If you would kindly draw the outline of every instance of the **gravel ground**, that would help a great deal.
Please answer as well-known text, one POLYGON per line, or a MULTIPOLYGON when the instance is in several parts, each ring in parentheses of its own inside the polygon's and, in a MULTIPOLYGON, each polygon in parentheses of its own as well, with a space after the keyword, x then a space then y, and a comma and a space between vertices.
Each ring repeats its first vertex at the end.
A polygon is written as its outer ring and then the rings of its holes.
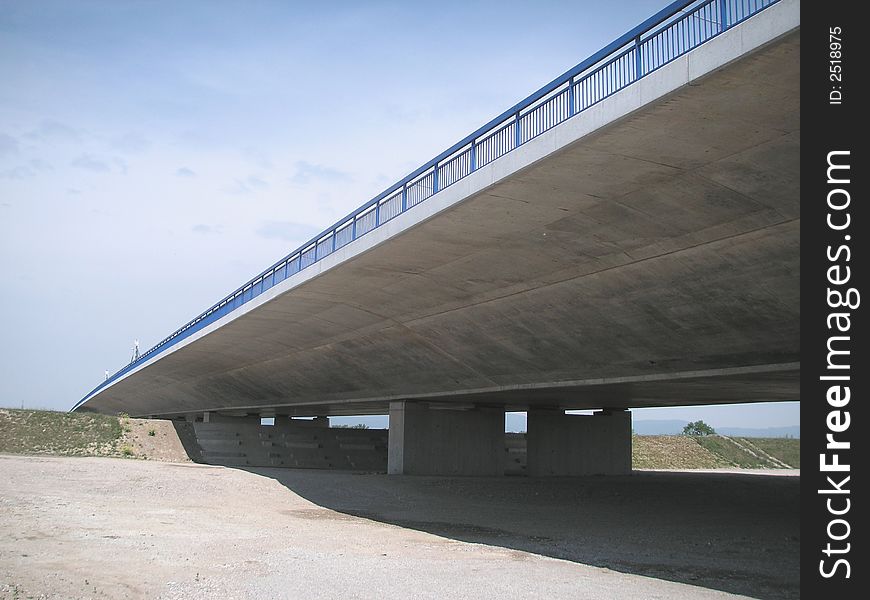
MULTIPOLYGON (((789 477, 800 477, 800 469, 787 469, 783 468, 773 469, 759 468, 743 469, 732 467, 722 467, 724 468, 702 469, 692 469, 691 473, 730 473, 744 475, 782 476, 789 477)), ((685 471, 674 469, 638 469, 638 471, 661 472, 685 472, 685 471)))
POLYGON ((100 458, 0 456, 0 598, 483 598, 696 599, 733 597, 726 590, 763 598, 798 598, 798 477, 743 476, 738 474, 639 473, 629 477, 572 479, 388 477, 384 475, 277 469, 242 470, 211 466, 100 458))

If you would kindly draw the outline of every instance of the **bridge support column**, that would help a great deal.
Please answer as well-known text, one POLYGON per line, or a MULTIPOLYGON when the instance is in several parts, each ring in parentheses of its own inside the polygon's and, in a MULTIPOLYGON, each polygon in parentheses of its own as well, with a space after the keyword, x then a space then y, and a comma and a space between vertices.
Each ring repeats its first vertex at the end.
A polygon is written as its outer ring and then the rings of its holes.
POLYGON ((412 475, 465 475, 484 476, 503 475, 505 466, 504 433, 504 412, 502 408, 478 407, 468 410, 430 407, 427 403, 407 402, 394 402, 390 404, 388 455, 388 473, 412 475))
POLYGON ((631 472, 631 412, 624 410, 608 410, 592 415, 569 415, 560 410, 529 409, 527 419, 527 468, 529 476, 572 476, 606 474, 626 474, 631 472))

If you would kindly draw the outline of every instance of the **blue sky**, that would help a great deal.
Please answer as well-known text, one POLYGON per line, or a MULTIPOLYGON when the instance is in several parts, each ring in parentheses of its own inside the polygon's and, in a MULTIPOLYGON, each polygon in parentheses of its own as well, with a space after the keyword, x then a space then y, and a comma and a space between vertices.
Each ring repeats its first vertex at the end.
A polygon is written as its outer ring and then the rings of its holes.
MULTIPOLYGON (((589 2, 387 2, 137 1, 69 0, 60 2, 0 0, 0 261, 0 315, 4 341, 0 346, 0 405, 67 409, 102 379, 128 362, 134 338, 146 349, 245 280, 479 126, 660 9, 663 0, 632 0, 613 5, 589 2)), ((791 411, 755 409, 764 425, 796 424, 799 409, 793 404, 791 411)))

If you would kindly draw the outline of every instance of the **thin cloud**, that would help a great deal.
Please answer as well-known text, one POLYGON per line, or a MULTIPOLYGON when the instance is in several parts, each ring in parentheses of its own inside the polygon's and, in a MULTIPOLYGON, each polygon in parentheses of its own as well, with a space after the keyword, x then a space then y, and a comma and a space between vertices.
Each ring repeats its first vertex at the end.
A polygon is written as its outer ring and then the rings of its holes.
POLYGON ((335 183, 340 182, 348 182, 352 180, 350 174, 327 166, 308 163, 304 161, 299 161, 295 164, 296 172, 290 177, 290 181, 295 184, 304 185, 316 180, 335 183))
POLYGON ((0 178, 9 179, 16 179, 18 180, 36 176, 38 174, 54 170, 50 163, 40 159, 32 159, 25 165, 21 165, 0 172, 0 178))
POLYGON ((105 162, 85 153, 76 158, 70 163, 73 167, 100 173, 110 172, 111 170, 110 166, 105 162))
POLYGON ((19 143, 17 139, 9 135, 0 133, 0 157, 11 156, 17 156, 19 152, 19 143))
POLYGON ((175 175, 179 177, 190 178, 196 177, 196 173, 192 170, 186 167, 181 167, 176 170, 175 175))
POLYGON ((28 133, 27 137, 34 139, 46 141, 65 142, 77 143, 81 142, 81 134, 75 129, 64 123, 50 119, 45 119, 37 129, 28 133))
POLYGON ((213 234, 220 233, 218 229, 213 227, 206 224, 197 224, 190 228, 192 232, 205 235, 209 234, 213 234))
POLYGON ((264 189, 269 187, 268 182, 258 177, 254 176, 250 176, 247 178, 247 182, 252 188, 259 189, 264 189))
POLYGON ((35 175, 34 171, 30 167, 22 165, 9 169, 0 172, 0 178, 14 180, 20 180, 35 175))
POLYGON ((45 172, 54 171, 54 167, 46 161, 41 159, 33 159, 28 162, 30 166, 34 171, 43 173, 45 172))
POLYGON ((227 188, 227 192, 235 194, 247 194, 257 190, 267 189, 270 183, 256 176, 252 175, 244 179, 236 179, 232 185, 227 188))
POLYGON ((147 150, 151 146, 150 141, 145 138, 142 134, 134 132, 129 132, 114 138, 109 142, 112 148, 120 152, 127 154, 139 154, 147 150))
POLYGON ((391 178, 383 173, 378 173, 376 177, 374 178, 374 182, 376 186, 387 186, 393 184, 396 178, 391 178))
POLYGON ((273 168, 273 164, 270 158, 263 152, 255 148, 247 147, 242 150, 242 156, 258 167, 263 169, 270 170, 273 168))
POLYGON ((293 241, 300 242, 307 240, 317 234, 319 230, 313 226, 297 222, 281 221, 266 221, 256 230, 256 234, 264 238, 271 239, 278 239, 293 242, 293 241))

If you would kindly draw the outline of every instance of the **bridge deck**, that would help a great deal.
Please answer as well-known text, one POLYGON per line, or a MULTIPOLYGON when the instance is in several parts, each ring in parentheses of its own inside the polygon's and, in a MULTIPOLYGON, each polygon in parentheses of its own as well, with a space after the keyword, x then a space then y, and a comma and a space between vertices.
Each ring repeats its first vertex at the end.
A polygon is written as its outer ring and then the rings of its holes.
POLYGON ((248 409, 285 414, 383 414, 390 400, 420 398, 456 403, 489 402, 518 408, 555 404, 566 408, 621 407, 799 399, 799 149, 799 4, 784 0, 490 164, 296 275, 91 396, 82 409, 135 414, 169 415, 208 410, 248 409))

